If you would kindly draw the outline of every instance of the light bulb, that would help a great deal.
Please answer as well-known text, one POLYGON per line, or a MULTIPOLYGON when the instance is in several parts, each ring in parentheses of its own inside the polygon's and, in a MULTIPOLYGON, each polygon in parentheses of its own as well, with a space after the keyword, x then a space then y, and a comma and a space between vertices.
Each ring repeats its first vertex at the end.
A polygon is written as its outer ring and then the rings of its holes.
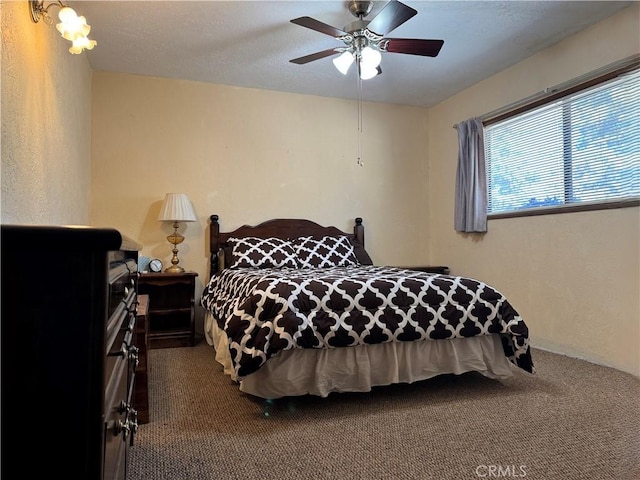
POLYGON ((341 55, 334 59, 333 58, 333 63, 336 68, 344 75, 346 75, 351 65, 354 61, 354 57, 352 53, 347 50, 342 53, 341 55))
POLYGON ((62 8, 61 8, 58 14, 59 19, 64 23, 64 22, 68 22, 73 21, 73 19, 77 18, 77 15, 75 11, 70 7, 66 6, 62 8))

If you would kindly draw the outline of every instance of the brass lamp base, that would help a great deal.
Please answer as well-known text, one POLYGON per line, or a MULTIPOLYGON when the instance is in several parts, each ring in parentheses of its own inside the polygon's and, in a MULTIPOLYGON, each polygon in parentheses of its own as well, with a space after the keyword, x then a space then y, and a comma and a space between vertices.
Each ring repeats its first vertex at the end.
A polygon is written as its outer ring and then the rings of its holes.
POLYGON ((167 267, 165 270, 165 272, 170 273, 182 273, 185 271, 184 268, 181 267, 177 265, 172 265, 171 267, 167 267))
POLYGON ((179 223, 176 221, 173 223, 174 231, 171 235, 167 236, 167 240, 174 246, 172 250, 173 256, 171 262, 172 266, 166 268, 164 272, 171 273, 181 273, 185 271, 182 267, 179 266, 178 250, 177 245, 184 241, 184 236, 178 233, 178 229, 179 223))

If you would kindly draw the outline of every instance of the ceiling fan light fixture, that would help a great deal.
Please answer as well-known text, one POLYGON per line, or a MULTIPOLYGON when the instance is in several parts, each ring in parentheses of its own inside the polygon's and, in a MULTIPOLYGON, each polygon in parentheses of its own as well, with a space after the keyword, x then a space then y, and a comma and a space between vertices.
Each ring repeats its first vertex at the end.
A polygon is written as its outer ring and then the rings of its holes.
POLYGON ((362 80, 371 79, 380 73, 379 67, 382 57, 380 52, 367 44, 358 54, 359 75, 362 80))
POLYGON ((370 65, 365 62, 361 60, 359 63, 359 75, 362 80, 367 80, 372 78, 378 75, 378 71, 377 67, 370 65))
POLYGON ((375 49, 370 46, 367 46, 361 50, 361 62, 364 62, 367 66, 367 68, 371 67, 375 69, 380 65, 382 58, 381 52, 375 49))
POLYGON ((333 60, 333 63, 337 70, 344 75, 347 74, 350 67, 354 61, 354 57, 353 53, 347 50, 333 60))

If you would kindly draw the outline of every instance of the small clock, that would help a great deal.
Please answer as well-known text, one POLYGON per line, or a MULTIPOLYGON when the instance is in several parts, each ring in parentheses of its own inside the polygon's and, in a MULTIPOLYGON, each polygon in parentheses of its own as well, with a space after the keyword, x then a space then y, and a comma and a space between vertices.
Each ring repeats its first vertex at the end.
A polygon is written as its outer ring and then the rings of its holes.
POLYGON ((163 265, 162 261, 160 259, 154 258, 156 259, 151 260, 149 264, 149 268, 151 272, 153 272, 157 273, 162 271, 163 265))

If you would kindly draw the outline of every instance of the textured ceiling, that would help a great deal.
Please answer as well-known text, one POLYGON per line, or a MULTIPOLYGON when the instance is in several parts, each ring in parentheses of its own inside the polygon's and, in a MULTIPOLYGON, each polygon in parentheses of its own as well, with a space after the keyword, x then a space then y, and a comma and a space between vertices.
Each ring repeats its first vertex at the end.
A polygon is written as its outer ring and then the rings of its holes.
MULTIPOLYGON (((346 77, 335 70, 329 57, 303 65, 292 64, 288 60, 344 44, 330 36, 290 23, 293 18, 308 16, 341 29, 354 20, 344 1, 184 1, 82 1, 69 3, 93 26, 90 37, 99 43, 95 49, 87 53, 92 68, 97 71, 112 71, 314 95, 357 99, 357 79, 353 67, 346 77)), ((600 1, 423 1, 407 0, 402 2, 417 10, 418 14, 390 33, 386 37, 443 39, 445 43, 437 58, 391 53, 383 53, 382 74, 363 83, 363 100, 421 106, 432 106, 466 88, 615 13, 634 2, 600 1)), ((369 21, 385 5, 384 1, 375 3, 369 21)))

